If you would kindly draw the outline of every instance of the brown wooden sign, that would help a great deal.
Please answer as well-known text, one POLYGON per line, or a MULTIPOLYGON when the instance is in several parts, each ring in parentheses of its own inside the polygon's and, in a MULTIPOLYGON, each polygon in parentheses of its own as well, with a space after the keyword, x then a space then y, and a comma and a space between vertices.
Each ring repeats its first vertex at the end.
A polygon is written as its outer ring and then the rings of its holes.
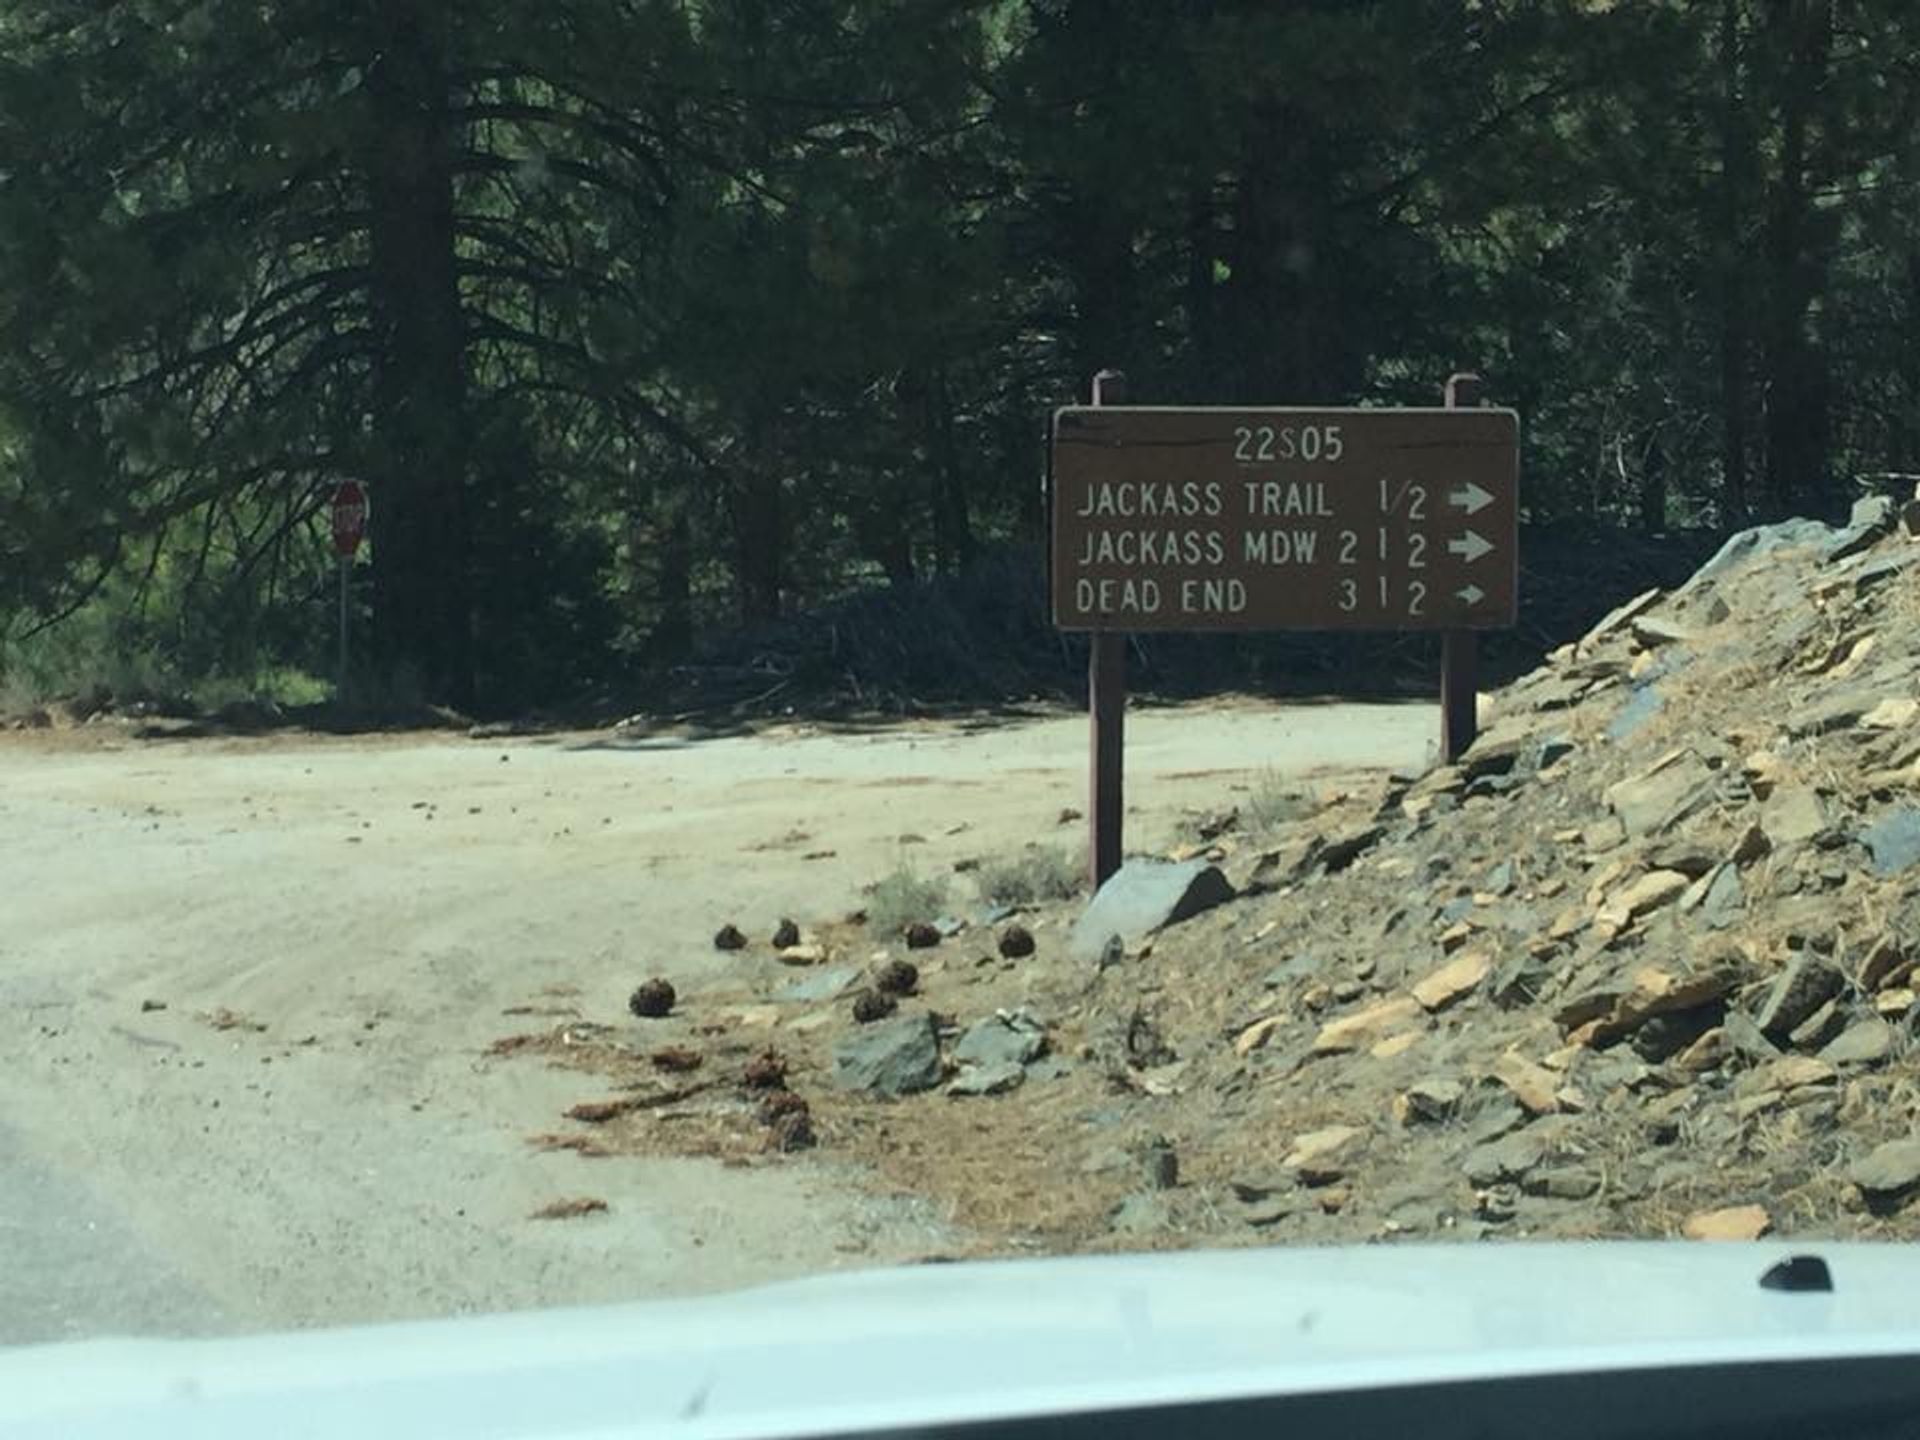
POLYGON ((1054 416, 1050 461, 1051 599, 1054 624, 1067 631, 1491 629, 1513 625, 1517 607, 1518 421, 1514 411, 1491 409, 1254 409, 1103 406, 1062 408, 1054 416))

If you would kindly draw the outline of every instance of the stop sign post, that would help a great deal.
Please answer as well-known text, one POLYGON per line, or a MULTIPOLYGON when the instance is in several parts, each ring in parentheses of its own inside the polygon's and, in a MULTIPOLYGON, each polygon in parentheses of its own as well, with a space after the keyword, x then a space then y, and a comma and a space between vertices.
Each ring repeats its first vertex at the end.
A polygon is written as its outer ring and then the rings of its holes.
POLYGON ((345 694, 348 670, 349 579, 352 562, 364 538, 367 510, 366 493, 359 483, 349 480, 336 485, 331 498, 331 529, 334 549, 338 560, 339 584, 339 641, 338 692, 345 694))

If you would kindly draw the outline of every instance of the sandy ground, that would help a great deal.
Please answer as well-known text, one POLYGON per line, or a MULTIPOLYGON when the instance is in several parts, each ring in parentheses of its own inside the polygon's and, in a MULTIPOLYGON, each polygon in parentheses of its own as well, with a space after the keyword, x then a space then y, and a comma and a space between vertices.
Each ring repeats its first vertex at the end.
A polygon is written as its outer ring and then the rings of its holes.
MULTIPOLYGON (((797 725, 730 739, 577 735, 489 742, 449 736, 112 742, 0 736, 0 1007, 9 1067, 0 1094, 0 1343, 99 1334, 246 1330, 632 1298, 745 1284, 836 1265, 887 1262, 937 1252, 952 1237, 915 1197, 883 1194, 825 1152, 738 1170, 690 1159, 583 1160, 526 1145, 578 1092, 577 1077, 486 1059, 489 1041, 542 1023, 502 1011, 573 1004, 605 1017, 640 978, 662 973, 692 997, 736 964, 709 944, 722 919, 761 933, 779 916, 837 917, 903 856, 928 872, 1038 838, 1079 844, 1083 827, 1058 825, 1063 807, 1085 808, 1086 721, 1066 717, 824 732, 797 725), (560 1222, 528 1219, 540 1205, 585 1192, 608 1200, 607 1213, 560 1222)), ((1216 705, 1134 714, 1128 736, 1130 846, 1161 843, 1180 811, 1228 804, 1267 770, 1294 775, 1421 762, 1438 725, 1434 707, 1216 705)))

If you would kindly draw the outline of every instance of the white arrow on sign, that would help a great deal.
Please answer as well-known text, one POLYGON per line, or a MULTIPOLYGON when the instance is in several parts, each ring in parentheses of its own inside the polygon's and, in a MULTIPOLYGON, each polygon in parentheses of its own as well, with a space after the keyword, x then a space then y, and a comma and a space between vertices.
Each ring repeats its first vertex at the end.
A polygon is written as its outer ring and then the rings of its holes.
POLYGON ((1449 492, 1449 505, 1462 509, 1469 517, 1492 503, 1495 496, 1469 480, 1463 488, 1449 492))
POLYGON ((1485 596, 1485 592, 1475 585, 1470 584, 1455 592, 1457 597, 1467 605, 1472 606, 1477 605, 1485 596))
POLYGON ((1472 563, 1493 550, 1493 545, 1475 532, 1469 529, 1462 538, 1450 540, 1447 545, 1450 552, 1464 557, 1467 562, 1472 563))

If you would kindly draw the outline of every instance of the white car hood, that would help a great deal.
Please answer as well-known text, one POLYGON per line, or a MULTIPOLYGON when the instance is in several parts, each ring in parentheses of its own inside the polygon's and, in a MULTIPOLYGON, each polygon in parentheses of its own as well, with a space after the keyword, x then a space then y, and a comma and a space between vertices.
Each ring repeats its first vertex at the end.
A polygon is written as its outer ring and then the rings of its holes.
POLYGON ((1690 1244, 1654 1243, 1405 1245, 1220 1251, 923 1266, 826 1275, 742 1292, 623 1305, 205 1340, 101 1339, 0 1351, 0 1436, 9 1437, 399 1437, 771 1436, 866 1430, 1182 1402, 1514 1376, 1780 1360, 1920 1354, 1920 1253, 1910 1247, 1851 1244, 1690 1244), (1761 1275, 1790 1254, 1818 1254, 1831 1269, 1832 1291, 1791 1293, 1761 1287, 1761 1275))

